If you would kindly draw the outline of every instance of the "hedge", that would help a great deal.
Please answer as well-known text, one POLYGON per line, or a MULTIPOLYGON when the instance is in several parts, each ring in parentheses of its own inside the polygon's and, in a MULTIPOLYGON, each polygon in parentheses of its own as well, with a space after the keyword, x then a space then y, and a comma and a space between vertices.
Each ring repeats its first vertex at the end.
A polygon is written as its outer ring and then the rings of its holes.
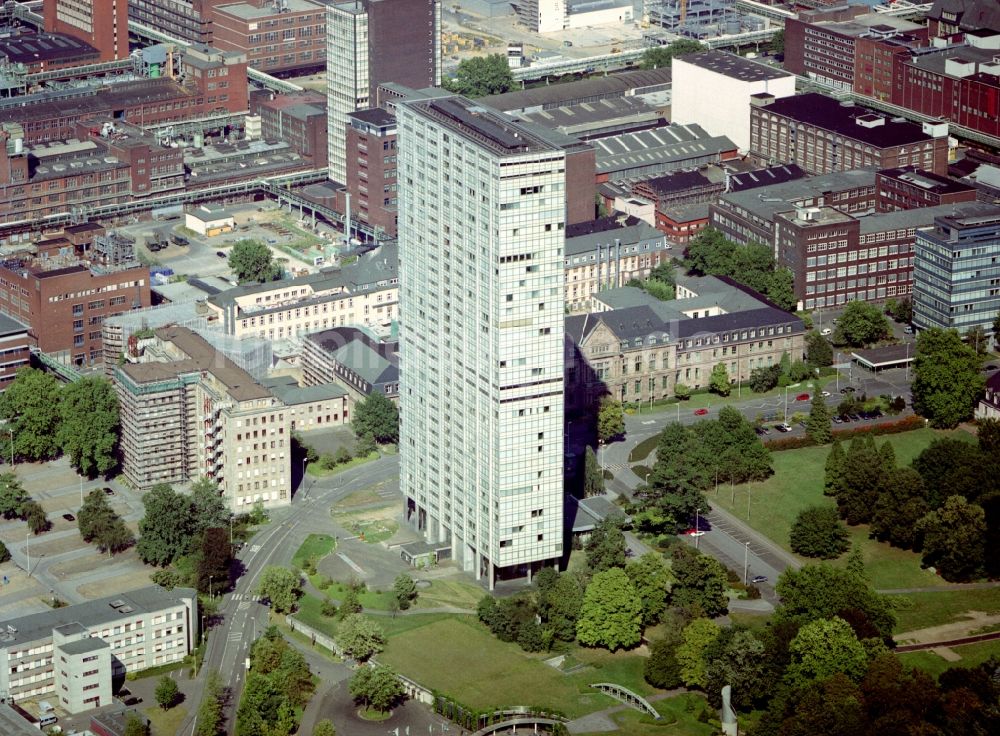
MULTIPOLYGON (((909 415, 902 419, 892 422, 887 422, 868 426, 837 430, 833 431, 833 439, 845 441, 861 435, 870 434, 877 436, 882 435, 896 434, 920 429, 925 426, 925 420, 917 415, 909 415)), ((764 446, 772 451, 781 451, 816 446, 816 442, 806 435, 793 437, 778 438, 764 442, 764 446)))

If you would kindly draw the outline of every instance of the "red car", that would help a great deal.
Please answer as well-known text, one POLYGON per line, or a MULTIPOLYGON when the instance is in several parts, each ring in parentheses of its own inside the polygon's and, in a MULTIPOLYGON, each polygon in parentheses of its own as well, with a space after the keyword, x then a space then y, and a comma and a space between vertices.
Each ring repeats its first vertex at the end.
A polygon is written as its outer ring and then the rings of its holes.
POLYGON ((703 416, 708 414, 708 409, 706 408, 699 408, 694 411, 694 415, 699 416, 703 416))
POLYGON ((810 400, 810 394, 806 393, 796 396, 796 401, 806 401, 810 400))

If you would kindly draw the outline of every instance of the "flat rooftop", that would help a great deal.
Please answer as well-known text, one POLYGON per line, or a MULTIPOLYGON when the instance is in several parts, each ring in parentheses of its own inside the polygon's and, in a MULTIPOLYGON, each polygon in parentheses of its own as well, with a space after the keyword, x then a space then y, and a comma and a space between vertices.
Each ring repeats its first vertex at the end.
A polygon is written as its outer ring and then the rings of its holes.
POLYGON ((897 180, 916 187, 925 191, 931 191, 941 194, 947 194, 972 191, 976 189, 970 185, 930 172, 908 166, 882 170, 878 172, 879 176, 897 180))
POLYGON ((60 33, 38 33, 36 34, 27 34, 0 39, 0 56, 6 57, 10 62, 30 64, 46 61, 50 62, 65 61, 99 55, 98 49, 76 37, 60 33))
MULTIPOLYGON (((263 18, 278 17, 279 12, 274 5, 266 4, 261 8, 248 3, 242 3, 224 4, 214 4, 214 10, 245 20, 258 20, 263 18)), ((303 0, 285 0, 288 11, 292 13, 298 13, 314 11, 318 13, 324 13, 323 5, 303 0)))
POLYGON ((789 97, 776 99, 769 104, 756 109, 781 116, 847 137, 877 148, 885 148, 902 145, 908 145, 930 141, 932 137, 924 133, 921 126, 910 122, 896 122, 892 119, 856 105, 843 104, 836 99, 817 93, 807 93, 789 97), (866 127, 858 122, 859 118, 869 120, 885 117, 884 123, 873 127, 866 127))
POLYGON ((677 59, 684 63, 688 63, 733 79, 748 82, 774 80, 795 76, 791 73, 756 62, 737 55, 717 50, 710 50, 683 55, 677 59))
POLYGON ((659 87, 671 84, 672 76, 670 67, 653 70, 636 70, 560 84, 548 85, 535 88, 489 96, 480 99, 481 103, 502 111, 526 110, 534 108, 543 109, 565 105, 617 97, 624 97, 628 93, 652 87, 659 87))
POLYGON ((710 136, 697 124, 683 125, 669 125, 651 130, 625 134, 593 140, 592 144, 596 150, 596 168, 598 173, 613 173, 618 171, 679 161, 684 161, 716 155, 723 152, 736 150, 736 146, 726 136, 710 136))
POLYGON ((534 151, 551 150, 555 147, 519 124, 493 109, 463 97, 452 96, 405 103, 420 110, 426 115, 445 125, 455 132, 480 144, 484 144, 500 155, 512 155, 534 151))

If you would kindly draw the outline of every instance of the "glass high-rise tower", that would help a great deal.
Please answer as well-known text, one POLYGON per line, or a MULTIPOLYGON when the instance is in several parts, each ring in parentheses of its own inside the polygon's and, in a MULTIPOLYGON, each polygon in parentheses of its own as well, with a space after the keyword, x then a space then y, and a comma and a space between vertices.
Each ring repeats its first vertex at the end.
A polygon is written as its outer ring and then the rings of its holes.
POLYGON ((450 543, 453 559, 492 587, 497 579, 529 575, 546 562, 554 563, 563 555, 563 437, 564 315, 563 250, 565 233, 566 153, 557 143, 467 99, 442 93, 422 99, 411 99, 397 106, 399 146, 399 220, 401 329, 401 484, 408 518, 433 543, 450 543))

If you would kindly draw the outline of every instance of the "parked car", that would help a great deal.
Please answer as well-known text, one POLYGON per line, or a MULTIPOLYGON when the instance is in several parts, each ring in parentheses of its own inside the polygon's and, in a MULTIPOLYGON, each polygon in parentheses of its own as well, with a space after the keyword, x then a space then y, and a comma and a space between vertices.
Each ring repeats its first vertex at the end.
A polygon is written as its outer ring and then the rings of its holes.
POLYGON ((775 429, 780 432, 785 433, 792 431, 792 427, 786 423, 782 423, 777 425, 776 425, 775 429))
POLYGON ((847 386, 839 390, 841 394, 854 393, 856 389, 851 386, 847 386))
POLYGON ((906 325, 903 329, 904 334, 913 334, 914 331, 912 326, 910 325, 906 325))
POLYGON ((705 532, 694 528, 690 528, 683 533, 688 536, 699 537, 705 535, 705 532))
POLYGON ((826 398, 831 396, 831 393, 828 391, 822 391, 821 394, 822 397, 826 398))
POLYGON ((109 487, 105 487, 104 486, 103 491, 107 496, 112 496, 116 495, 116 494, 115 490, 109 487))
POLYGON ((849 416, 851 420, 857 422, 857 421, 861 421, 861 417, 857 414, 850 414, 849 416))
POLYGON ((766 427, 760 426, 755 428, 756 435, 757 434, 761 436, 765 435, 769 433, 769 431, 766 427))
POLYGON ((221 250, 216 252, 216 255, 221 258, 225 258, 227 257, 225 253, 225 252, 221 251, 221 250))
POLYGON ((703 416, 708 414, 709 413, 707 408, 699 408, 694 411, 694 415, 699 416, 703 416))
POLYGON ((768 580, 767 576, 758 575, 751 578, 751 583, 756 584, 767 582, 768 580))
POLYGON ((807 401, 811 399, 810 394, 806 393, 804 393, 796 396, 795 400, 798 401, 807 401))
POLYGON ((832 416, 832 421, 836 424, 840 424, 844 422, 844 421, 840 416, 836 415, 832 416))
POLYGON ((826 336, 828 336, 832 334, 832 329, 830 328, 823 328, 821 331, 821 335, 826 336))
POLYGON ((189 245, 189 241, 187 238, 174 234, 171 239, 174 243, 179 246, 185 246, 189 245))
POLYGON ((71 522, 75 521, 76 519, 74 515, 70 513, 66 513, 61 516, 66 520, 66 521, 71 522))

